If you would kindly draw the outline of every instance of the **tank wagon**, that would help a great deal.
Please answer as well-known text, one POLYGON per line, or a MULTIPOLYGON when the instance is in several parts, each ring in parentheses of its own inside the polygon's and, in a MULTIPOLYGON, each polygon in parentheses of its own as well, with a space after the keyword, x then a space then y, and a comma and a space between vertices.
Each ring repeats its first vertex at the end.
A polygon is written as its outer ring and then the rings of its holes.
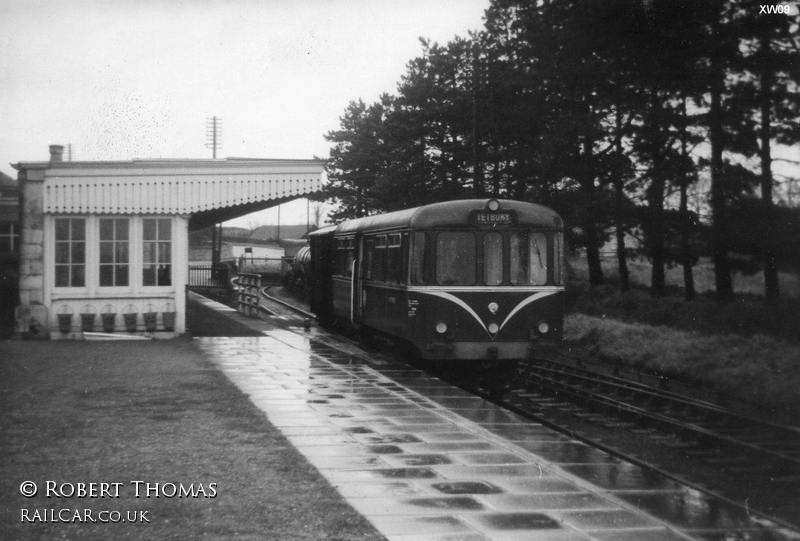
POLYGON ((309 266, 311 257, 310 246, 306 245, 299 249, 293 257, 285 258, 284 272, 282 274, 282 279, 283 285, 297 294, 306 295, 308 291, 309 266))
POLYGON ((444 202, 346 221, 311 233, 309 266, 311 309, 323 324, 340 321, 363 331, 384 334, 412 345, 424 360, 500 360, 529 358, 539 347, 556 345, 562 337, 564 295, 563 222, 556 212, 541 205, 511 200, 473 199, 444 202))

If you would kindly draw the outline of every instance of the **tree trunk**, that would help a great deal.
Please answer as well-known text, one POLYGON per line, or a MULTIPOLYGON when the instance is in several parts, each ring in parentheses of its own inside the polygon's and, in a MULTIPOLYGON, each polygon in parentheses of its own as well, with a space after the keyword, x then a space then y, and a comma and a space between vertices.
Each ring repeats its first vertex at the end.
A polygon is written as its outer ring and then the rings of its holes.
POLYGON ((630 284, 626 253, 625 242, 624 197, 624 185, 622 165, 624 160, 622 144, 622 121, 621 114, 617 108, 615 122, 616 126, 615 137, 615 151, 620 165, 615 173, 614 180, 615 206, 615 220, 616 252, 618 267, 618 272, 621 292, 630 290, 630 284))
POLYGON ((663 296, 665 292, 665 259, 664 218, 663 214, 665 183, 663 157, 664 150, 661 139, 660 106, 658 93, 654 91, 652 104, 650 129, 654 131, 651 150, 652 167, 651 172, 651 183, 647 190, 649 225, 647 229, 647 240, 651 262, 651 293, 655 296, 663 296))
MULTIPOLYGON (((712 221, 711 236, 715 278, 716 297, 718 301, 727 301, 733 299, 733 290, 726 235, 726 205, 722 174, 722 136, 721 95, 724 75, 720 63, 717 52, 711 52, 711 80, 710 91, 711 99, 709 119, 709 134, 711 149, 711 199, 712 221)), ((719 33, 713 32, 714 36, 719 33)))
MULTIPOLYGON (((681 223, 681 252, 680 256, 683 269, 684 285, 684 293, 685 299, 690 301, 695 299, 696 295, 693 276, 690 236, 691 226, 688 210, 688 196, 689 172, 685 169, 682 173, 680 188, 680 207, 679 211, 681 223)), ((685 161, 684 163, 688 166, 689 160, 687 148, 686 131, 687 118, 686 105, 686 98, 684 97, 682 101, 681 116, 681 154, 685 161)))
POLYGON ((592 142, 588 132, 583 140, 583 159, 584 165, 582 173, 581 185, 584 197, 585 209, 583 220, 583 225, 586 242, 587 263, 589 272, 589 280, 592 287, 602 284, 604 280, 599 254, 599 246, 596 211, 596 199, 592 161, 592 142))
POLYGON ((688 193, 687 195, 688 182, 684 179, 680 188, 680 206, 681 228, 681 261, 683 269, 684 285, 684 293, 685 299, 690 301, 695 299, 696 293, 694 284, 690 240, 690 223, 688 211, 688 193))
POLYGON ((663 296, 665 292, 665 260, 663 215, 664 193, 664 187, 665 183, 662 175, 659 173, 654 175, 648 194, 648 202, 650 218, 649 237, 651 264, 651 294, 655 296, 663 296))
POLYGON ((761 36, 760 46, 763 69, 760 74, 760 83, 761 89, 760 96, 761 116, 760 139, 761 187, 762 202, 764 211, 765 229, 762 241, 764 245, 763 259, 765 290, 765 297, 768 302, 775 301, 779 296, 779 289, 778 272, 775 251, 773 243, 774 235, 774 211, 772 197, 772 190, 773 180, 771 172, 771 163, 770 120, 772 78, 767 65, 766 59, 769 54, 769 43, 768 36, 761 36))

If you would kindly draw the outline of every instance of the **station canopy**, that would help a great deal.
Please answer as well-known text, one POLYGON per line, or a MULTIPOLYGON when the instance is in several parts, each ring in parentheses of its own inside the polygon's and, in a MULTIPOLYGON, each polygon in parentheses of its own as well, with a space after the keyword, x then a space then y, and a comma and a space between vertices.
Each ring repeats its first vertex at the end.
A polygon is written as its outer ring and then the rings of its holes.
POLYGON ((105 162, 45 162, 16 164, 17 169, 44 169, 43 209, 45 213, 58 214, 191 215, 190 228, 197 229, 231 219, 320 191, 324 172, 324 160, 227 158, 223 160, 140 160, 105 162))

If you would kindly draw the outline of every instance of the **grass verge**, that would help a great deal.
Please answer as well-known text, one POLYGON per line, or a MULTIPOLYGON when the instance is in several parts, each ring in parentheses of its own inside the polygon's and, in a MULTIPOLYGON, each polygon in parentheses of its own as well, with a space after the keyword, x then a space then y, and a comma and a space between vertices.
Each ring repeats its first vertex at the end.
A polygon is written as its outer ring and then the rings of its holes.
POLYGON ((567 345, 578 345, 591 348, 593 354, 608 360, 659 372, 681 380, 697 382, 731 396, 784 413, 800 411, 800 394, 796 393, 800 385, 800 345, 761 335, 746 337, 732 334, 712 335, 661 326, 626 322, 582 314, 570 314, 565 321, 565 340, 567 345))
POLYGON ((350 508, 337 493, 234 386, 197 352, 188 339, 146 342, 0 342, 0 504, 0 539, 336 539, 369 540, 383 538, 358 514, 350 508), (31 517, 36 509, 72 509, 113 510, 146 510, 151 522, 134 524, 66 523, 21 523, 21 508, 31 517), (120 482, 119 498, 48 498, 42 493, 48 479, 59 483, 120 482), (155 483, 217 485, 215 498, 135 497, 134 480, 155 483), (25 499, 20 493, 20 483, 31 480, 41 487, 37 496, 25 499))
POLYGON ((772 304, 765 303, 763 298, 741 295, 731 302, 718 303, 711 294, 702 294, 692 301, 686 301, 679 292, 673 291, 662 297, 653 297, 639 285, 626 292, 620 292, 613 283, 592 288, 582 287, 572 287, 569 292, 569 311, 590 315, 615 318, 628 322, 637 322, 658 326, 665 326, 711 334, 730 333, 745 336, 763 334, 789 341, 800 342, 800 299, 783 298, 772 304))

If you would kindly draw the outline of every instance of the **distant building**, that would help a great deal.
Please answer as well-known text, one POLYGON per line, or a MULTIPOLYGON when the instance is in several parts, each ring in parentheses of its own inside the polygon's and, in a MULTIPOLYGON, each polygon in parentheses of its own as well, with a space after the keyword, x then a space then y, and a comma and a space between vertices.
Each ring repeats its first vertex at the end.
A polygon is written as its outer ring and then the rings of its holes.
POLYGON ((18 297, 19 229, 19 215, 20 211, 19 198, 19 191, 16 180, 0 171, 0 325, 3 329, 12 328, 14 319, 14 311, 17 304, 18 297))
POLYGON ((12 240, 19 243, 19 307, 17 315, 17 331, 34 335, 61 337, 77 336, 83 331, 145 332, 169 336, 185 332, 185 291, 188 267, 188 230, 199 229, 297 198, 320 189, 324 162, 317 160, 228 159, 222 160, 142 160, 103 162, 63 162, 61 146, 53 145, 49 162, 17 162, 22 211, 19 235, 12 240))

